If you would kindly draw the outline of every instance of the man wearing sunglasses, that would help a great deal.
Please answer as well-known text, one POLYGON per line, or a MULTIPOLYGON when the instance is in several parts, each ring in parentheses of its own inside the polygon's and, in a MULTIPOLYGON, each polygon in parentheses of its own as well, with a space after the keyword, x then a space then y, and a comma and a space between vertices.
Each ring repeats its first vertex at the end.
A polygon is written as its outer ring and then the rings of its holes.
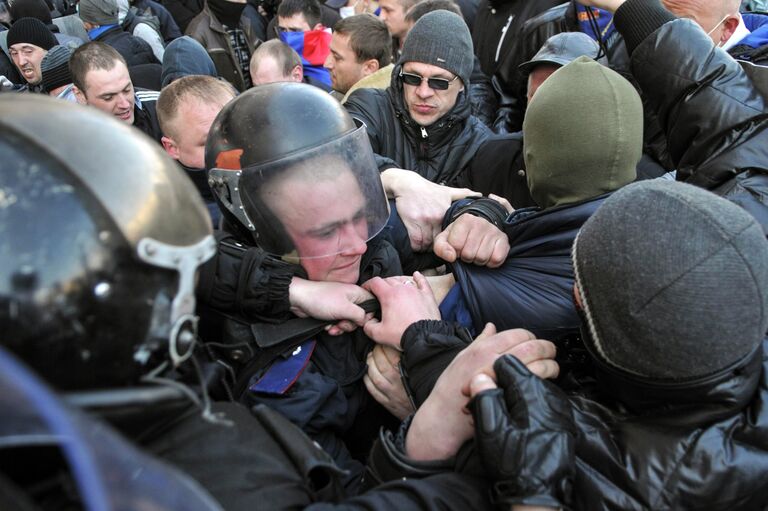
POLYGON ((452 201, 474 194, 469 188, 465 171, 480 145, 490 136, 490 130, 471 114, 469 98, 466 92, 473 66, 474 56, 470 33, 462 18, 448 11, 435 11, 424 16, 413 26, 404 43, 402 54, 393 71, 390 87, 386 90, 360 89, 350 95, 345 105, 353 117, 365 123, 385 188, 390 198, 395 199, 398 213, 408 231, 411 247, 416 251, 427 250, 440 229, 443 215, 452 201))

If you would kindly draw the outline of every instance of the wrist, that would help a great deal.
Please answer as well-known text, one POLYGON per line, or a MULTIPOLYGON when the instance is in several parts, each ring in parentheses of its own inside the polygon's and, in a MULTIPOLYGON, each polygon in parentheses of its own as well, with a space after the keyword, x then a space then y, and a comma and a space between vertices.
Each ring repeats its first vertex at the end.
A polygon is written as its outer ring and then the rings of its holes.
POLYGON ((417 411, 408 429, 405 440, 405 454, 414 461, 428 461, 445 460, 454 457, 461 446, 467 439, 458 434, 456 430, 450 427, 451 421, 445 421, 444 411, 434 409, 429 399, 417 411))

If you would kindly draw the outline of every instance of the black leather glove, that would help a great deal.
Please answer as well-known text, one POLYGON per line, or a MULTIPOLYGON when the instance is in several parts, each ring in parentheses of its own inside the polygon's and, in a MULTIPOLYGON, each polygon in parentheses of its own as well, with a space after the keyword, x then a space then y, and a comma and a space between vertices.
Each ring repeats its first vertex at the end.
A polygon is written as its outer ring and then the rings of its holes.
POLYGON ((476 444, 487 473, 495 478, 494 494, 497 505, 506 509, 513 505, 531 505, 564 508, 568 507, 575 468, 575 426, 568 398, 556 386, 535 376, 515 357, 507 355, 495 361, 494 367, 499 388, 482 392, 470 402, 476 429, 476 444))

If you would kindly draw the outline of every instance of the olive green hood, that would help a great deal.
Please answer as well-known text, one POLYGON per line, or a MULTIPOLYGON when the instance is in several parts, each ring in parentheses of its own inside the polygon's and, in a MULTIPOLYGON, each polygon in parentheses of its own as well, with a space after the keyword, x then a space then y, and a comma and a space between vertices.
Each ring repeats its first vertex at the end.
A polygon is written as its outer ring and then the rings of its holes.
POLYGON ((578 202, 613 191, 635 180, 637 164, 642 154, 643 112, 640 97, 631 84, 617 73, 587 57, 580 57, 552 74, 537 90, 527 110, 523 125, 524 139, 524 155, 530 192, 536 203, 545 208, 578 202))

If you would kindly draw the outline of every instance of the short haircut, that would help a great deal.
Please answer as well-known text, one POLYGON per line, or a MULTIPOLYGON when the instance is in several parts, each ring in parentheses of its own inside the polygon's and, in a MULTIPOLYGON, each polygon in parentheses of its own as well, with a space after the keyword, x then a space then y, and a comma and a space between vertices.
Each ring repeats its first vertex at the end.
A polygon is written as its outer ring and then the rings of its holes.
POLYGON ((406 13, 416 4, 421 0, 397 0, 399 3, 403 8, 403 12, 406 13))
POLYGON ((86 88, 85 81, 87 73, 93 70, 112 70, 118 61, 127 67, 125 59, 112 47, 102 42, 92 41, 79 46, 73 53, 69 61, 69 66, 72 77, 73 84, 84 93, 86 93, 86 88))
POLYGON ((445 10, 458 15, 464 19, 461 11, 457 3, 453 0, 421 0, 416 3, 406 12, 405 21, 414 24, 427 13, 439 10, 445 10))
POLYGON ((295 50, 288 45, 277 39, 273 39, 259 45, 252 54, 250 65, 251 72, 256 72, 261 59, 267 56, 272 57, 281 69, 284 77, 288 77, 296 66, 302 66, 301 58, 295 50))
POLYGON ((312 28, 319 23, 321 23, 321 7, 318 0, 282 0, 277 11, 278 16, 286 18, 291 17, 298 13, 302 13, 310 27, 312 28))
POLYGON ((341 35, 349 36, 349 41, 351 48, 355 54, 358 63, 373 59, 377 60, 381 69, 392 62, 392 38, 385 23, 380 19, 370 14, 360 14, 341 19, 334 25, 334 32, 341 35))
POLYGON ((173 124, 182 103, 189 101, 194 98, 206 104, 224 104, 236 96, 237 92, 229 82, 205 75, 188 75, 174 81, 162 90, 156 103, 156 111, 161 130, 167 137, 174 138, 178 135, 174 133, 173 124))

